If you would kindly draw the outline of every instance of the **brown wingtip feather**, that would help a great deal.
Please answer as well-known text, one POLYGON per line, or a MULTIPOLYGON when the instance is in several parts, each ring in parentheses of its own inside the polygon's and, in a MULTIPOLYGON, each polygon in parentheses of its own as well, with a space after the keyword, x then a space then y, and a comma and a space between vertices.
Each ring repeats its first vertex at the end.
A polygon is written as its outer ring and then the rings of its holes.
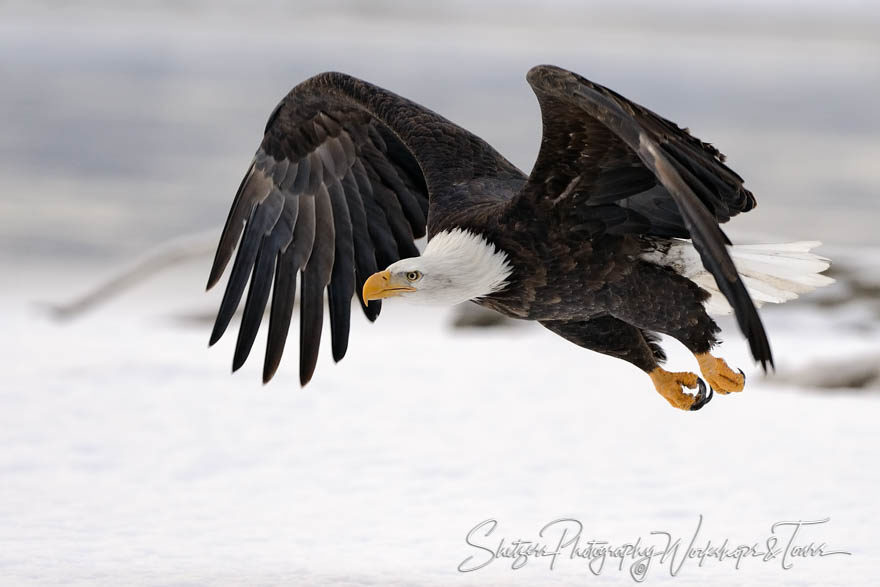
POLYGON ((210 347, 217 343, 222 336, 225 331, 218 329, 215 322, 215 326, 212 332, 210 337, 208 346, 210 347))
POLYGON ((219 271, 216 270, 216 268, 212 268, 212 270, 206 285, 205 292, 210 291, 219 281, 222 274, 222 269, 219 271))
POLYGON ((223 243, 221 235, 221 241, 215 254, 215 256, 206 286, 206 291, 208 291, 214 287, 219 281, 223 274, 230 258, 231 258, 231 254, 227 255, 224 254, 225 252, 222 248, 223 243))
POLYGON ((212 288, 218 283, 221 276, 226 265, 225 262, 221 267, 219 262, 221 257, 221 252, 218 247, 209 275, 206 286, 206 292, 212 288))
POLYGON ((768 358, 760 360, 761 365, 762 369, 765 374, 769 373, 770 370, 775 373, 776 369, 772 356, 768 358), (767 368, 769 362, 770 369, 767 368))
POLYGON ((271 355, 267 352, 267 355, 264 360, 262 375, 262 380, 263 384, 268 384, 274 377, 280 365, 281 353, 275 353, 271 355))

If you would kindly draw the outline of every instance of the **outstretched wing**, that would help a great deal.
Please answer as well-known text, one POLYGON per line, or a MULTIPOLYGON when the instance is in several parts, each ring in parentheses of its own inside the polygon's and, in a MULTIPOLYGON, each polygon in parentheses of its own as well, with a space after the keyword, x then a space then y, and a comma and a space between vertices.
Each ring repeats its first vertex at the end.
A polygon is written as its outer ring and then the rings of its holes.
MULTIPOLYGON (((452 183, 491 173, 507 163, 483 141, 429 110, 385 90, 341 73, 324 73, 295 86, 270 115, 261 144, 239 188, 221 237, 207 287, 216 285, 238 244, 238 250, 211 337, 211 345, 224 334, 251 277, 233 362, 233 371, 239 368, 249 355, 272 290, 268 339, 262 379, 269 381, 279 366, 291 320, 298 272, 300 275, 300 380, 304 386, 312 377, 317 359, 323 322, 325 288, 328 294, 333 358, 339 362, 347 351, 352 297, 371 274, 401 258, 419 255, 414 240, 425 235, 430 194, 452 183)), ((379 315, 380 301, 361 307, 372 321, 379 315)))
POLYGON ((754 196, 742 186, 743 180, 723 163, 723 156, 713 147, 690 135, 686 130, 602 86, 566 70, 552 66, 536 66, 526 76, 538 98, 543 118, 543 138, 538 158, 520 198, 520 204, 561 209, 599 232, 626 232, 666 237, 691 238, 702 260, 733 307, 740 326, 750 344, 752 355, 765 367, 773 364, 768 339, 756 310, 727 251, 719 224, 756 206, 754 196))

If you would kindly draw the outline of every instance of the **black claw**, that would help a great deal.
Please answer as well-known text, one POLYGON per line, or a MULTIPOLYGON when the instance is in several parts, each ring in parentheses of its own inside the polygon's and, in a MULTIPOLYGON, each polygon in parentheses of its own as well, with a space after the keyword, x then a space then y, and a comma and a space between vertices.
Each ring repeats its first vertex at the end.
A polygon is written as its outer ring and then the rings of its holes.
POLYGON ((697 384, 698 388, 697 395, 699 397, 705 397, 707 393, 708 388, 710 395, 712 392, 711 387, 707 387, 706 383, 701 378, 697 378, 697 384))
POLYGON ((697 380, 698 386, 698 390, 695 396, 695 399, 689 411, 695 411, 700 409, 710 401, 714 394, 713 390, 706 386, 705 382, 699 378, 697 380))
POLYGON ((744 373, 741 369, 738 369, 738 371, 743 378, 743 384, 745 384, 746 377, 744 373))

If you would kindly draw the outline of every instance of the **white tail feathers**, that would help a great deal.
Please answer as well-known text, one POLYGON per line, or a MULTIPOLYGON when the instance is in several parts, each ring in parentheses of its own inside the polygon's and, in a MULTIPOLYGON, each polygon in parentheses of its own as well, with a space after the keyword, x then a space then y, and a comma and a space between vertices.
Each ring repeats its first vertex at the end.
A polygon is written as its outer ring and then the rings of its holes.
MULTIPOLYGON (((829 259, 808 252, 822 243, 815 241, 802 241, 790 243, 747 245, 733 245, 728 249, 746 287, 757 307, 767 303, 783 303, 815 289, 833 283, 834 279, 820 274, 830 266, 829 259)), ((697 252, 688 240, 674 240, 666 253, 658 251, 644 255, 643 259, 665 266, 669 266, 710 292, 711 296, 706 303, 706 310, 712 314, 729 314, 732 310, 726 299, 720 291, 713 277, 704 267, 697 252)))

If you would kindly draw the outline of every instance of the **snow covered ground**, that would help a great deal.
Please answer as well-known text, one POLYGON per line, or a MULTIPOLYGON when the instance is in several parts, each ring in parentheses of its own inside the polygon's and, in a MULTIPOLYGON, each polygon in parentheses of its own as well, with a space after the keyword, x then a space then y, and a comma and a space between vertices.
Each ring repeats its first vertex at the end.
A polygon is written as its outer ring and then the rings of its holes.
MULTIPOLYGON (((647 378, 627 364, 583 351, 533 325, 474 331, 450 330, 448 312, 388 303, 376 325, 357 318, 348 357, 336 366, 323 352, 315 380, 305 390, 298 387, 293 353, 269 387, 260 385, 258 360, 229 376, 234 336, 207 350, 208 325, 182 324, 172 316, 217 302, 217 293, 201 294, 201 266, 181 269, 113 302, 107 309, 67 325, 49 321, 31 303, 47 296, 47 283, 85 284, 61 270, 35 277, 2 298, 4 385, 0 396, 0 584, 51 584, 244 585, 267 584, 362 585, 629 584, 629 558, 621 571, 610 560, 596 577, 566 549, 551 571, 548 558, 535 558, 516 571, 505 558, 466 574, 456 569, 467 560, 487 562, 486 550, 466 544, 467 532, 488 518, 499 522, 494 534, 471 541, 494 549, 499 539, 537 540, 542 525, 568 517, 582 522, 582 549, 589 538, 619 545, 641 538, 643 547, 665 543, 650 531, 666 531, 688 545, 703 515, 696 543, 765 546, 774 522, 831 518, 828 523, 800 530, 796 544, 822 543, 853 554, 793 559, 793 568, 784 570, 781 559, 716 560, 688 560, 673 578, 669 570, 682 559, 653 560, 646 577, 651 583, 688 585, 871 584, 878 557, 880 431, 877 425, 880 396, 868 393, 817 393, 778 385, 749 368, 744 342, 729 322, 723 354, 750 377, 743 394, 716 398, 699 413, 676 412, 653 391, 647 378)), ((878 330, 839 330, 808 306, 800 314, 765 312, 780 369, 861 352, 880 344, 878 330)), ((695 366, 682 348, 671 342, 671 364, 681 369, 695 366)), ((779 529, 781 548, 790 534, 779 529)), ((560 538, 551 528, 545 543, 560 538)))

